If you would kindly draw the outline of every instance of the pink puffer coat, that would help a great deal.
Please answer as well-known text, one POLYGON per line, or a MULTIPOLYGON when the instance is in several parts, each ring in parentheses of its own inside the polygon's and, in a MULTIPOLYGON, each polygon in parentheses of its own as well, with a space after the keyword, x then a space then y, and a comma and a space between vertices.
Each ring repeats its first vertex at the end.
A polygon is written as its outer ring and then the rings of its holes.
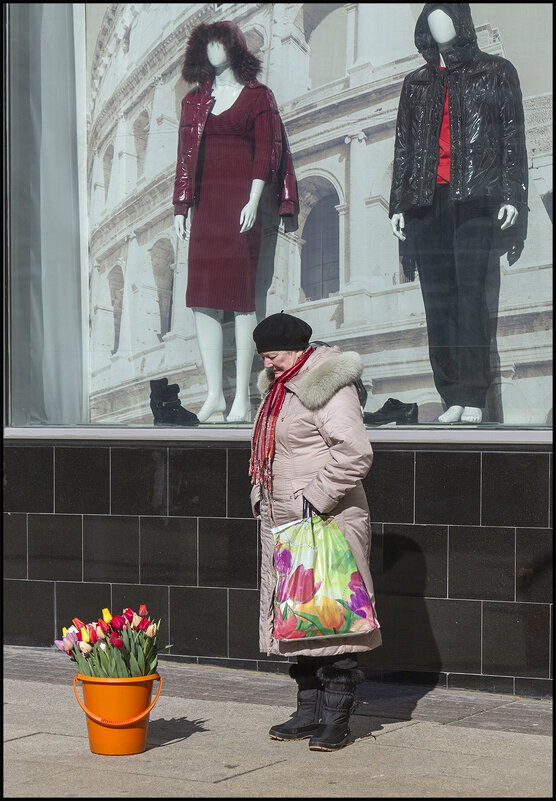
MULTIPOLYGON (((357 392, 353 384, 362 373, 361 357, 356 353, 322 346, 316 348, 299 373, 285 385, 286 395, 276 426, 275 454, 273 464, 272 519, 268 501, 258 485, 253 487, 251 497, 253 514, 261 519, 261 540, 262 548, 259 639, 260 650, 266 654, 327 656, 371 650, 382 644, 379 628, 369 633, 342 637, 281 641, 273 639, 273 593, 275 582, 272 528, 302 518, 303 496, 321 513, 333 514, 351 549, 358 568, 374 607, 374 589, 369 565, 371 538, 369 510, 362 482, 371 467, 373 453, 363 421, 357 392)), ((272 370, 263 370, 259 376, 259 387, 264 394, 272 384, 272 370)))

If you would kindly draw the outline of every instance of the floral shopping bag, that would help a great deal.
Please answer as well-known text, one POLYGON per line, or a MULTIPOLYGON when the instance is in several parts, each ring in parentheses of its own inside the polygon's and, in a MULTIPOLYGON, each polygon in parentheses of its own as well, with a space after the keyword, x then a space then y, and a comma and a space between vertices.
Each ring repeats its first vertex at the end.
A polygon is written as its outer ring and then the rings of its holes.
POLYGON ((341 636, 365 633, 380 627, 375 615, 372 603, 345 537, 332 516, 314 515, 273 529, 274 542, 274 563, 276 574, 276 583, 274 597, 274 638, 278 640, 341 636))

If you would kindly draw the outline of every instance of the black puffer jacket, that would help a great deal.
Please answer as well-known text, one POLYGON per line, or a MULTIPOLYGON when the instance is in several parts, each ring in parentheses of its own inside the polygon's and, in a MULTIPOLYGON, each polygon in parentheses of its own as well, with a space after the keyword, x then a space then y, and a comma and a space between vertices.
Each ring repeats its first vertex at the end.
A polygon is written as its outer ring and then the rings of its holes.
POLYGON ((426 3, 417 21, 415 32, 415 46, 428 63, 405 77, 398 109, 393 175, 390 199, 390 216, 418 207, 431 206, 434 196, 439 155, 439 134, 443 116, 446 87, 449 93, 450 142, 450 198, 456 202, 477 198, 488 198, 499 204, 511 204, 519 210, 527 205, 528 177, 523 108, 518 77, 514 66, 504 58, 487 54, 479 50, 468 3, 426 3), (445 70, 439 70, 439 48, 428 27, 428 14, 435 8, 441 8, 452 18, 457 37, 442 52, 446 66, 445 70))

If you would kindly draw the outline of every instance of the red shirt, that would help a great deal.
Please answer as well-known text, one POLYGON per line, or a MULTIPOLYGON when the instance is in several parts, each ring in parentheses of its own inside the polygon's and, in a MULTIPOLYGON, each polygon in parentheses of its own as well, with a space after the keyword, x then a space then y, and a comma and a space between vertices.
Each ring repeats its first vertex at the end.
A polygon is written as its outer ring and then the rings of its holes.
MULTIPOLYGON (((439 138, 439 160, 437 170, 436 184, 450 183, 450 134, 449 121, 448 98, 448 91, 446 88, 446 93, 445 100, 442 123, 439 138)), ((440 63, 440 69, 446 69, 440 63)))

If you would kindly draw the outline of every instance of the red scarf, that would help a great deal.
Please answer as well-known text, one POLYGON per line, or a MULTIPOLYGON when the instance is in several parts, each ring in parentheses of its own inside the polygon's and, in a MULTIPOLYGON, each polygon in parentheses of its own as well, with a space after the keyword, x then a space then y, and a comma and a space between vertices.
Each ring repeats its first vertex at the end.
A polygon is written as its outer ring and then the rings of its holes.
POLYGON ((253 429, 249 470, 252 484, 261 484, 271 492, 272 486, 272 464, 275 448, 275 431, 277 419, 285 397, 285 383, 295 376, 301 369, 315 349, 311 347, 299 358, 291 368, 279 377, 275 377, 274 382, 259 408, 253 429))

